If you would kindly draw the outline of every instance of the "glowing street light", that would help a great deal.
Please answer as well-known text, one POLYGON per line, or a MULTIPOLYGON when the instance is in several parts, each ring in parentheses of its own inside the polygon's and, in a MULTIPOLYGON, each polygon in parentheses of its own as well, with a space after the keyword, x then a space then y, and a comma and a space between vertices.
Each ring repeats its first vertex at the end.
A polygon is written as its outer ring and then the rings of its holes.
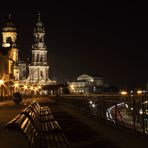
POLYGON ((92 104, 92 106, 94 109, 96 105, 94 104, 92 104))
POLYGON ((74 86, 72 85, 70 85, 70 87, 73 91, 74 90, 74 86))
POLYGON ((36 86, 34 89, 35 96, 37 94, 38 88, 36 86))
POLYGON ((88 102, 91 104, 94 102, 90 101, 88 102))
POLYGON ((33 92, 33 88, 34 90, 33 86, 30 86, 29 91, 31 95, 33 92))
POLYGON ((24 90, 28 89, 27 88, 27 85, 24 85, 24 90))
POLYGON ((31 85, 30 90, 33 90, 33 86, 32 87, 31 85))
POLYGON ((1 86, 5 83, 4 82, 1 78, 0 82, 0 86, 1 86))
POLYGON ((125 96, 126 94, 127 96, 127 92, 125 91, 121 91, 121 95, 125 96))
POLYGON ((18 87, 18 83, 14 83, 16 84, 13 86, 18 87))
POLYGON ((39 95, 41 95, 41 88, 42 88, 39 84, 38 88, 39 92, 39 95))
POLYGON ((15 93, 16 92, 19 85, 17 82, 14 84, 15 89, 15 93))
POLYGON ((140 90, 138 90, 137 93, 137 94, 141 95, 139 94, 142 94, 142 91, 140 90))

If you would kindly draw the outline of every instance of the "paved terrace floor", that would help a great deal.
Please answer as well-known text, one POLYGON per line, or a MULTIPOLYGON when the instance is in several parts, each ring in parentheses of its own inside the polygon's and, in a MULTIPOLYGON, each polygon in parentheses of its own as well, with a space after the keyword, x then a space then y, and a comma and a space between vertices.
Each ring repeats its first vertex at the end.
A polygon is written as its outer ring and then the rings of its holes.
MULTIPOLYGON (((39 98, 37 99, 41 105, 49 105, 56 119, 64 131, 65 135, 69 141, 71 145, 72 148, 91 148, 89 147, 96 148, 144 148, 148 146, 148 139, 147 137, 139 136, 133 133, 123 129, 115 127, 111 125, 105 123, 99 122, 84 116, 73 110, 64 106, 60 105, 56 105, 56 104, 52 102, 52 99, 46 98, 39 98)), ((16 106, 12 101, 5 102, 1 102, 0 105, 0 148, 26 148, 28 147, 26 141, 25 141, 23 136, 18 133, 8 131, 4 129, 4 125, 14 117, 24 108, 31 102, 35 99, 27 99, 23 101, 23 102, 20 106, 16 106)))

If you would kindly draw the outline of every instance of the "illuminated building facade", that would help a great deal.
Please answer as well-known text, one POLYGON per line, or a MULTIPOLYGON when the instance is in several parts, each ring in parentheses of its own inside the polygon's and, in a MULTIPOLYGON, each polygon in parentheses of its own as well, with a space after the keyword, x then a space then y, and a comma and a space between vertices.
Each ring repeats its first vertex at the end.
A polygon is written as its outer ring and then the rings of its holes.
POLYGON ((12 78, 13 76, 14 80, 19 80, 19 74, 18 59, 18 51, 19 51, 16 45, 17 35, 16 28, 14 24, 11 19, 11 15, 9 15, 9 19, 6 23, 3 29, 2 30, 2 45, 3 49, 9 47, 11 47, 10 51, 9 49, 9 54, 8 69, 8 73, 12 78))
POLYGON ((27 79, 30 84, 39 85, 46 85, 54 83, 54 81, 51 81, 49 78, 49 66, 47 62, 47 48, 45 44, 45 29, 40 19, 40 12, 38 15, 38 20, 34 28, 34 43, 32 47, 32 61, 30 65, 29 66, 29 75, 28 79, 27 79))
POLYGON ((9 19, 8 20, 4 26, 2 30, 2 47, 0 49, 0 80, 3 81, 3 85, 1 87, 1 95, 4 96, 8 96, 12 94, 13 90, 13 86, 14 82, 19 80, 19 74, 18 57, 18 50, 16 45, 16 41, 17 37, 16 28, 11 19, 11 15, 9 15, 9 19))
POLYGON ((96 93, 98 92, 98 88, 104 86, 104 83, 103 78, 100 77, 92 76, 85 74, 83 74, 79 76, 76 81, 72 82, 69 82, 69 89, 71 93, 75 93, 82 94, 87 93, 85 94, 90 93, 96 93))

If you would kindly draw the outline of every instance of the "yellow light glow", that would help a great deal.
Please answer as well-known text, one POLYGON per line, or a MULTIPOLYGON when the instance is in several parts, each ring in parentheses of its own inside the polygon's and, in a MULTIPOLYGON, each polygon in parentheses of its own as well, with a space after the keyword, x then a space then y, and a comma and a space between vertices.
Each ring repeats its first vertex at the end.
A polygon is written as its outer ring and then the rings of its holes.
POLYGON ((17 83, 16 82, 14 86, 17 87, 18 87, 19 84, 17 83))
POLYGON ((24 89, 27 89, 27 85, 26 86, 25 84, 24 89))
POLYGON ((74 90, 74 86, 72 85, 70 85, 70 87, 73 91, 74 90))
POLYGON ((137 94, 142 94, 142 92, 143 91, 139 90, 138 89, 137 94))
POLYGON ((30 89, 33 90, 33 86, 31 86, 30 89))
POLYGON ((2 80, 0 80, 0 85, 3 85, 4 83, 4 81, 2 80))
POLYGON ((127 95, 127 92, 125 91, 121 91, 121 95, 127 95))
POLYGON ((36 91, 39 89, 36 87, 35 90, 36 91))
POLYGON ((41 89, 41 86, 38 86, 39 89, 41 89))

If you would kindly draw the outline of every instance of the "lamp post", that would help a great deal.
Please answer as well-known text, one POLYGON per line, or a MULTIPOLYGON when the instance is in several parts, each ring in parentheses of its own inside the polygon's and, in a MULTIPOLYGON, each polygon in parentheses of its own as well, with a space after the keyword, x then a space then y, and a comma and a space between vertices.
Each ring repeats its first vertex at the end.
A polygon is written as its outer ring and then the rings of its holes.
POLYGON ((128 94, 128 92, 123 90, 123 91, 120 92, 120 94, 122 98, 121 98, 124 102, 125 103, 126 103, 125 114, 126 116, 128 112, 127 111, 128 106, 126 102, 126 100, 127 99, 125 99, 128 94), (124 97, 125 97, 125 98, 124 99, 124 97))
POLYGON ((18 88, 19 84, 17 83, 14 84, 15 90, 16 93, 18 90, 18 88))
POLYGON ((74 85, 70 85, 70 89, 73 94, 75 89, 74 85))
POLYGON ((141 113, 142 119, 142 124, 143 134, 145 134, 145 120, 144 122, 145 118, 145 109, 144 104, 144 100, 143 96, 144 98, 143 93, 141 90, 138 90, 137 93, 140 97, 141 95, 141 111, 142 109, 141 113))
POLYGON ((35 86, 34 91, 35 96, 37 96, 37 94, 38 88, 36 87, 35 86))
POLYGON ((3 101, 3 97, 2 86, 4 83, 4 82, 1 78, 0 83, 0 85, 1 97, 0 101, 2 102, 3 101))

